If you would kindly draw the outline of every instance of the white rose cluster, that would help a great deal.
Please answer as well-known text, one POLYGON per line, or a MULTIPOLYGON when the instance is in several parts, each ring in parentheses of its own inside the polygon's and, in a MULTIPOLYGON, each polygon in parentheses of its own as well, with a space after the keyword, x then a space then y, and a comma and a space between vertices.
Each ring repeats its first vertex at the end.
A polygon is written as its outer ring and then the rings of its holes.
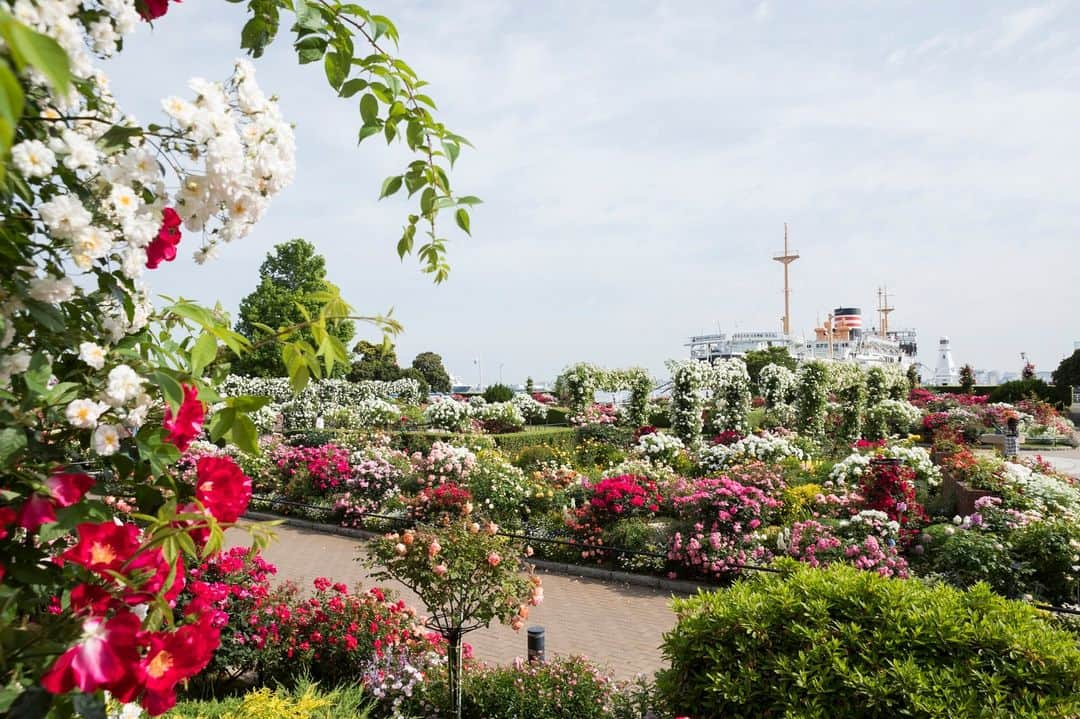
POLYGON ((787 438, 769 434, 749 435, 729 445, 716 444, 699 451, 698 465, 709 472, 719 471, 740 464, 753 461, 773 463, 790 458, 802 461, 807 458, 804 451, 787 438))
POLYGON ((640 436, 635 447, 635 452, 651 459, 661 459, 668 460, 672 459, 685 449, 684 443, 676 435, 659 432, 652 432, 640 436))
POLYGON ((267 97, 256 83, 254 67, 246 60, 236 60, 233 76, 224 85, 197 78, 190 81, 189 87, 195 94, 194 102, 171 96, 163 101, 163 108, 175 125, 193 144, 205 161, 204 168, 186 173, 182 178, 176 198, 176 208, 189 231, 209 230, 209 242, 195 259, 202 261, 210 255, 218 239, 229 241, 246 236, 267 209, 269 199, 291 184, 295 174, 295 141, 292 127, 282 119, 275 99, 267 97), (213 217, 220 221, 218 227, 209 227, 213 217))
POLYGON ((423 417, 425 423, 434 429, 457 432, 465 430, 469 425, 471 414, 470 407, 465 403, 457 401, 451 398, 440 398, 430 403, 425 409, 423 417))
POLYGON ((546 405, 537 401, 527 393, 519 393, 514 395, 511 402, 528 422, 538 423, 547 420, 548 410, 546 405))

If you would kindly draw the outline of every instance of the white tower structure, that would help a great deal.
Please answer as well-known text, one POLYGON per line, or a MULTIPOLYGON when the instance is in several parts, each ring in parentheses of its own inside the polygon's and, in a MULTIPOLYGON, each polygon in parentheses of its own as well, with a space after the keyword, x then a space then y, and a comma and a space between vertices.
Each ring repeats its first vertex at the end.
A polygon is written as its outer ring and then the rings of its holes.
POLYGON ((939 341, 938 358, 933 380, 933 385, 938 386, 955 385, 959 383, 959 374, 952 356, 950 345, 950 341, 948 337, 941 337, 939 341))

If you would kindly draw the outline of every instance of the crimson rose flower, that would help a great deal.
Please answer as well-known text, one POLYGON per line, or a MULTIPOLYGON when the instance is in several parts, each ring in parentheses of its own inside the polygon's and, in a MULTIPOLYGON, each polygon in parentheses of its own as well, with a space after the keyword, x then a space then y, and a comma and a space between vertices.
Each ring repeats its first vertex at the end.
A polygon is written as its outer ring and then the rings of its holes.
POLYGON ((117 570, 129 559, 133 556, 140 546, 138 527, 132 524, 118 525, 111 521, 99 523, 81 523, 76 528, 79 539, 77 543, 61 555, 64 559, 80 565, 92 571, 104 574, 109 570, 117 570))
POLYGON ((166 406, 165 413, 164 426, 168 433, 166 440, 174 445, 182 452, 186 451, 192 442, 201 433, 205 417, 205 411, 203 403, 198 399, 198 392, 196 386, 183 384, 184 400, 174 417, 171 407, 166 406))
POLYGON ((252 488, 251 480, 242 471, 231 458, 207 456, 199 459, 196 468, 197 480, 196 497, 220 523, 234 523, 246 510, 251 496, 252 488))
MULTIPOLYGON (((147 260, 146 265, 149 269, 156 269, 162 261, 173 261, 178 253, 176 247, 182 238, 180 229, 181 219, 174 209, 166 207, 163 211, 163 221, 157 235, 146 247, 147 260)), ((153 17, 157 17, 164 13, 168 0, 161 0, 162 9, 160 14, 153 17)))
POLYGON ((41 680, 41 686, 51 693, 62 694, 77 688, 83 692, 93 692, 101 688, 114 690, 128 679, 139 662, 137 636, 141 628, 141 620, 133 613, 125 611, 108 620, 98 617, 92 617, 83 624, 83 637, 80 642, 61 655, 41 680))

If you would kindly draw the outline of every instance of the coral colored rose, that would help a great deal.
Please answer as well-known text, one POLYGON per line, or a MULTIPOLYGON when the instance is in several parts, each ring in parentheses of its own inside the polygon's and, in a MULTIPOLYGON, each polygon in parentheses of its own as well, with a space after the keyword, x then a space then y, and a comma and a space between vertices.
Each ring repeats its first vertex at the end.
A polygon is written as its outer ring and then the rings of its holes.
POLYGON ((137 636, 141 628, 141 622, 135 614, 125 611, 106 621, 100 617, 92 617, 84 623, 82 639, 58 658, 40 681, 41 686, 51 693, 62 694, 77 688, 83 692, 94 692, 101 688, 113 690, 134 675, 139 662, 137 636))
POLYGON ((395 551, 397 555, 404 556, 408 550, 405 544, 401 543, 397 543, 395 546, 395 551))
POLYGON ((443 577, 447 574, 448 570, 447 566, 444 564, 440 564, 435 566, 432 570, 435 575, 439 577, 443 577))
POLYGON ((441 546, 437 540, 433 540, 428 548, 428 555, 433 558, 435 556, 441 551, 441 546))
POLYGON ((499 566, 502 560, 501 556, 497 552, 492 552, 487 555, 487 561, 490 566, 495 567, 499 566))
POLYGON ((32 532, 44 524, 57 521, 53 502, 47 497, 37 494, 33 494, 20 509, 17 523, 28 531, 32 532))
POLYGON ((45 487, 57 507, 69 507, 80 501, 95 481, 93 477, 82 473, 57 473, 50 476, 45 482, 45 487))
POLYGON ((237 521, 247 508, 252 492, 251 481, 230 457, 203 457, 198 460, 196 467, 197 482, 196 497, 219 522, 230 523, 237 521))

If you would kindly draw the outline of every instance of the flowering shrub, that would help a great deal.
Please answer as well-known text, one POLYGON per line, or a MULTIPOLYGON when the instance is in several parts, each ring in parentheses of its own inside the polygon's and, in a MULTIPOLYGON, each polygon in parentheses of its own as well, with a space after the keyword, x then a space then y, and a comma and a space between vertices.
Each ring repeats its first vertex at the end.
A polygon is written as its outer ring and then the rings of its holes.
POLYGON ((795 373, 781 365, 771 363, 764 366, 759 373, 758 383, 762 397, 765 403, 766 411, 781 412, 789 406, 794 397, 795 381, 795 373))
POLYGON ((395 579, 418 595, 430 612, 428 626, 441 634, 448 642, 448 674, 451 698, 449 706, 460 714, 463 635, 498 620, 516 631, 523 626, 531 607, 538 606, 544 600, 541 580, 520 559, 524 549, 516 540, 498 534, 494 522, 483 528, 467 520, 453 519, 440 528, 422 526, 414 530, 388 534, 370 545, 369 565, 376 568, 375 577, 395 579))
POLYGON ((861 479, 860 488, 867 508, 883 512, 890 520, 898 522, 901 528, 910 529, 909 524, 921 522, 926 519, 925 511, 916 499, 914 483, 915 475, 911 469, 898 462, 874 462, 861 479))
POLYGON ((597 425, 615 425, 618 421, 618 410, 613 404, 594 404, 585 407, 581 412, 574 414, 568 418, 571 425, 577 427, 583 427, 597 425))
POLYGON ((889 445, 869 444, 858 448, 846 458, 835 464, 829 474, 829 479, 837 484, 850 486, 858 484, 866 474, 873 458, 898 459, 914 473, 914 479, 932 488, 941 485, 941 471, 932 461, 928 452, 920 447, 909 447, 902 445, 889 445))
POLYGON ((867 411, 866 436, 871 439, 881 439, 891 434, 897 434, 906 435, 918 426, 922 418, 922 413, 920 409, 909 402, 902 400, 885 399, 878 403, 869 407, 867 411))
POLYGON ((450 398, 438 398, 425 408, 423 417, 425 422, 432 428, 456 432, 464 431, 469 426, 471 414, 469 405, 450 398))
POLYGON ((689 493, 672 500, 677 515, 694 524, 686 534, 676 532, 669 547, 668 558, 681 564, 695 573, 716 576, 735 570, 749 561, 763 561, 769 558, 769 552, 762 545, 763 536, 759 531, 768 513, 779 508, 779 502, 755 487, 747 487, 727 477, 696 479, 689 488, 689 493))
POLYGON ((515 394, 511 402, 522 416, 526 422, 533 424, 543 423, 547 418, 548 414, 547 402, 542 402, 525 393, 515 394))
POLYGON ((363 592, 358 588, 351 593, 346 585, 318 577, 313 583, 315 593, 304 598, 295 584, 285 584, 262 601, 249 620, 256 644, 263 652, 260 668, 264 677, 287 682, 301 676, 329 684, 355 680, 389 652, 407 657, 413 665, 425 666, 432 661, 430 654, 440 651, 440 642, 425 630, 414 610, 385 590, 375 587, 363 592))
POLYGON ((829 369, 823 362, 811 361, 801 365, 796 374, 795 406, 799 431, 809 438, 818 441, 823 440, 825 431, 826 405, 828 399, 829 369))
POLYGON ((590 496, 588 502, 589 511, 593 517, 600 521, 606 518, 647 515, 658 512, 662 499, 654 483, 642 477, 630 475, 622 475, 603 479, 590 487, 590 496))
POLYGON ((474 409, 472 415, 481 425, 486 433, 501 433, 521 431, 525 424, 525 418, 522 413, 513 402, 496 402, 483 405, 474 409))
POLYGON ((738 358, 719 360, 711 367, 711 382, 713 397, 713 408, 712 427, 717 432, 728 430, 746 432, 748 428, 747 424, 751 401, 750 378, 744 361, 738 358))
POLYGON ((670 464, 675 461, 685 448, 684 444, 674 435, 657 432, 653 432, 640 435, 636 443, 636 452, 652 460, 670 464))
POLYGON ((716 473, 735 465, 753 461, 761 461, 775 463, 790 458, 801 461, 806 459, 806 454, 788 438, 769 434, 749 435, 729 445, 714 444, 701 450, 698 454, 698 464, 700 471, 706 474, 716 473))
POLYGON ((894 576, 903 578, 908 576, 908 566, 906 560, 900 556, 896 542, 883 537, 874 531, 877 524, 872 517, 861 521, 853 521, 848 526, 847 536, 837 536, 831 527, 814 520, 794 523, 787 534, 787 551, 790 556, 813 567, 821 567, 836 563, 848 563, 860 570, 871 571, 886 577, 894 576))
POLYGON ((205 561, 200 565, 189 570, 186 587, 177 600, 179 607, 202 603, 215 612, 212 624, 220 633, 221 643, 203 674, 197 678, 199 683, 213 685, 221 681, 226 685, 257 666, 259 653, 256 633, 251 630, 248 619, 270 592, 270 579, 277 571, 274 565, 267 563, 258 552, 252 553, 245 547, 235 547, 205 561))
POLYGON ((410 457, 420 485, 431 485, 449 482, 464 483, 477 463, 475 453, 464 447, 460 447, 441 441, 435 441, 427 454, 415 453, 410 457))
POLYGON ((377 512, 389 498, 398 494, 400 485, 404 477, 403 465, 407 465, 407 458, 402 454, 386 448, 376 448, 365 451, 353 452, 350 458, 350 473, 344 482, 343 491, 335 496, 335 509, 341 513, 343 523, 348 526, 364 526, 364 514, 377 512))
POLYGON ((315 495, 324 495, 338 492, 344 489, 351 474, 350 456, 348 451, 333 444, 327 444, 313 447, 294 447, 283 444, 277 448, 274 458, 280 477, 282 493, 292 499, 301 499, 315 495))
POLYGON ((520 525, 523 511, 527 511, 526 499, 529 492, 529 485, 523 472, 494 451, 483 451, 477 455, 476 464, 468 476, 467 485, 473 499, 476 511, 483 516, 492 518, 503 524, 514 527, 520 525))
POLYGON ((866 377, 861 367, 851 363, 836 363, 829 368, 830 385, 839 405, 839 425, 836 430, 835 438, 840 442, 848 444, 858 439, 862 434, 864 417, 867 401, 867 392, 866 377))
POLYGON ((699 444, 703 427, 704 395, 710 372, 707 364, 694 360, 668 364, 668 368, 671 372, 672 382, 670 413, 672 431, 687 447, 695 447, 699 444))
POLYGON ((416 495, 407 499, 407 509, 410 516, 417 521, 434 522, 470 515, 473 510, 473 498, 469 490, 452 482, 425 487, 416 495))

